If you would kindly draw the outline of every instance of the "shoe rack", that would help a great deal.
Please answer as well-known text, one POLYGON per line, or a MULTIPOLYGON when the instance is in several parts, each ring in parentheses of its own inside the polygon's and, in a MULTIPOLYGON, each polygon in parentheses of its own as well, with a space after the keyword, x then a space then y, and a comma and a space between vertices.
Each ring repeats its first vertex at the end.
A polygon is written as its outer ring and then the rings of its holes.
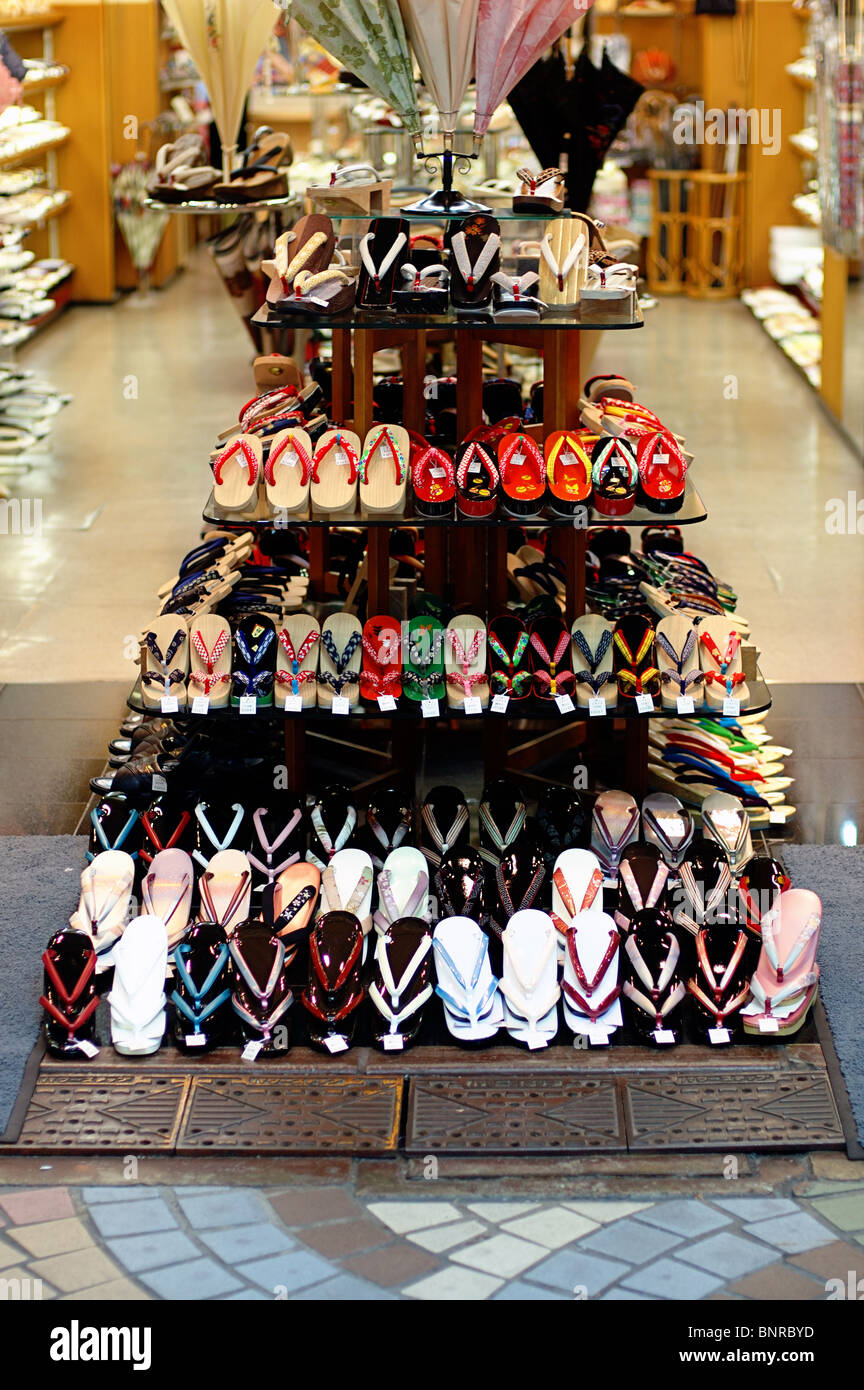
MULTIPOLYGON (((584 302, 577 313, 550 315, 532 325, 495 324, 492 319, 452 315, 425 319, 372 311, 334 317, 275 318, 265 309, 260 319, 267 352, 273 349, 273 334, 290 327, 329 329, 332 334, 332 418, 364 437, 372 425, 375 352, 398 347, 402 356, 405 427, 424 433, 424 384, 427 336, 446 332, 454 337, 457 361, 457 434, 462 439, 482 418, 483 344, 520 345, 542 352, 544 367, 544 421, 528 428, 541 440, 546 433, 578 426, 582 380, 582 334, 642 329, 639 307, 629 299, 622 302, 584 302)), ((306 793, 307 733, 334 739, 343 759, 348 749, 353 766, 373 769, 362 789, 392 777, 394 765, 411 778, 418 763, 424 722, 456 727, 472 721, 482 725, 482 755, 487 778, 509 771, 538 787, 544 782, 531 770, 546 759, 581 748, 589 739, 611 740, 613 733, 623 738, 623 783, 637 798, 647 791, 650 718, 683 717, 656 707, 649 715, 625 709, 591 717, 578 708, 565 712, 533 698, 520 704, 518 713, 469 715, 444 707, 435 721, 425 721, 417 704, 405 700, 394 713, 363 705, 342 716, 316 706, 296 713, 273 709, 261 710, 255 717, 284 723, 285 760, 295 791, 306 793), (389 730, 390 757, 372 754, 360 730, 389 730)), ((549 550, 563 561, 566 572, 566 608, 563 616, 568 625, 585 610, 586 527, 606 524, 639 528, 664 520, 660 514, 636 508, 624 518, 604 518, 591 513, 586 526, 562 518, 512 519, 501 514, 488 519, 430 519, 414 514, 410 497, 405 512, 383 516, 290 514, 285 525, 309 531, 310 600, 326 600, 330 532, 335 527, 353 526, 367 530, 368 614, 390 612, 390 538, 393 530, 410 524, 424 528, 425 588, 455 604, 502 612, 507 602, 507 530, 522 525, 527 533, 547 531, 549 550)), ((221 511, 210 494, 202 515, 208 524, 241 531, 273 527, 273 515, 262 515, 259 503, 249 513, 221 511)), ((675 525, 703 522, 708 515, 690 474, 683 508, 665 518, 675 525)), ((748 713, 767 709, 771 702, 767 687, 760 679, 749 681, 752 698, 748 713)), ((211 713, 206 718, 244 718, 232 709, 211 713)), ((143 709, 137 690, 129 699, 133 708, 143 709)))

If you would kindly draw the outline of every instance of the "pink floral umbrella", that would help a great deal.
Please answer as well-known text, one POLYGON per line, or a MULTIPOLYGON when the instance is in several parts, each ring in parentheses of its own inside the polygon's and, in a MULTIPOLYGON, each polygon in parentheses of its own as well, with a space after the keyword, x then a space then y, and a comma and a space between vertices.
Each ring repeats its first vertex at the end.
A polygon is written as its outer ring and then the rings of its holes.
POLYGON ((589 8, 593 0, 480 0, 476 36, 475 63, 476 80, 475 145, 488 129, 494 111, 520 79, 554 41, 589 8))

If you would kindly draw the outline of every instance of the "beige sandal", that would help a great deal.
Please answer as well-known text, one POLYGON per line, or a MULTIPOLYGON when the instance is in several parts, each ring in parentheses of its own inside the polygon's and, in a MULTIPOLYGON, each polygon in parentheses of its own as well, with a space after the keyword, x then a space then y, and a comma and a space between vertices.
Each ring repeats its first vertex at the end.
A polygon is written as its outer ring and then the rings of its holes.
POLYGON ((329 514, 356 511, 358 472, 361 448, 360 436, 349 430, 333 429, 325 432, 318 441, 314 451, 310 493, 312 512, 329 514))
POLYGON ((277 708, 285 708, 287 699, 299 697, 303 707, 315 706, 317 699, 316 677, 319 663, 320 627, 316 620, 304 612, 285 620, 278 634, 280 649, 277 664, 275 687, 275 703, 277 708))
POLYGON ((163 698, 176 698, 180 709, 185 706, 187 699, 186 681, 189 668, 189 651, 188 634, 184 620, 173 615, 156 619, 145 632, 141 652, 141 694, 144 707, 160 709, 163 698))
POLYGON ((375 425, 367 434, 358 470, 360 507, 363 515, 404 511, 408 479, 410 444, 407 430, 399 425, 375 425))
POLYGON ((304 511, 308 505, 312 471, 312 443, 308 433, 304 428, 291 427, 280 431, 272 436, 263 469, 266 499, 274 509, 292 513, 304 511))
POLYGON ((195 619, 190 623, 189 634, 195 665, 189 676, 188 693, 190 703, 195 696, 207 697, 212 707, 227 706, 230 694, 232 653, 230 628, 225 620, 215 615, 206 614, 199 619, 195 619))
POLYGON ((318 706, 326 708, 332 707, 334 697, 346 698, 352 707, 359 702, 359 680, 362 658, 362 628, 360 622, 352 613, 337 613, 328 618, 321 631, 321 643, 317 692, 318 706))

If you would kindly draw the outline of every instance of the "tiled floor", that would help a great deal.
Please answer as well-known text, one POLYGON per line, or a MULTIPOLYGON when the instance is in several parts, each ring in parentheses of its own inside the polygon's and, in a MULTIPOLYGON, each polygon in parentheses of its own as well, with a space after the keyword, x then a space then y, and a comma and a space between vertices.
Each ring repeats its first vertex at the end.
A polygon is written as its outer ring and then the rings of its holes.
POLYGON ((844 1298, 864 1275, 864 1174, 841 1158, 819 1161, 841 1180, 811 1179, 796 1196, 710 1195, 611 1200, 599 1198, 545 1200, 392 1197, 369 1200, 349 1184, 286 1188, 97 1186, 0 1193, 0 1288, 20 1293, 19 1279, 30 1281, 31 1296, 44 1298, 274 1300, 544 1300, 723 1299, 798 1301, 844 1298))

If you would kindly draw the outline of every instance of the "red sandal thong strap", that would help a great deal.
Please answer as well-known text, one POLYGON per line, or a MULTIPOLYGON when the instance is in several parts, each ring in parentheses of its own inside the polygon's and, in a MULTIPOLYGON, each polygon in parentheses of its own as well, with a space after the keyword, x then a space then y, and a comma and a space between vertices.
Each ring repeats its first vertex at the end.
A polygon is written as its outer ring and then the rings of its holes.
POLYGON ((320 483, 319 466, 327 455, 333 449, 341 449, 349 461, 349 474, 348 481, 351 486, 358 480, 358 456, 350 443, 343 439, 340 431, 336 431, 329 441, 315 450, 312 463, 312 482, 316 484, 320 483))
POLYGON ((281 441, 275 448, 271 448, 263 469, 266 482, 273 487, 275 483, 275 466, 284 453, 291 449, 301 461, 301 485, 305 487, 310 478, 312 470, 312 461, 307 451, 297 439, 292 436, 281 441))
POLYGON ((240 452, 245 457, 248 473, 248 479, 250 486, 256 482, 258 475, 258 460, 255 453, 245 439, 239 437, 226 447, 213 462, 212 467, 215 482, 217 486, 223 484, 223 470, 226 463, 240 452))

